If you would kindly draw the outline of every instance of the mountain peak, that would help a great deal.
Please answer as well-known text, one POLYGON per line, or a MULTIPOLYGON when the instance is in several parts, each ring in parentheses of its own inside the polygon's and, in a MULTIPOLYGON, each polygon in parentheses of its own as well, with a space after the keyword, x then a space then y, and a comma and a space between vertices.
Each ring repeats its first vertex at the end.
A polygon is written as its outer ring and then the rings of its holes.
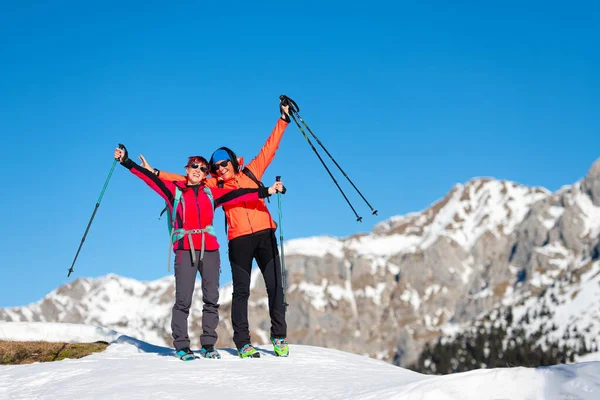
POLYGON ((482 234, 488 231, 501 234, 509 234, 523 220, 531 204, 549 196, 551 192, 543 188, 535 187, 529 187, 509 181, 499 180, 488 177, 476 177, 463 184, 455 184, 446 196, 434 203, 428 208, 420 212, 397 216, 375 226, 373 233, 380 235, 398 235, 416 237, 421 239, 410 241, 411 245, 415 245, 420 248, 426 248, 443 236, 457 243, 467 250, 473 245, 482 234))
POLYGON ((600 179, 600 158, 598 158, 592 165, 589 170, 587 175, 586 178, 595 179, 600 179))
POLYGON ((595 206, 600 206, 600 157, 592 164, 582 184, 582 188, 584 192, 588 194, 592 201, 595 206))

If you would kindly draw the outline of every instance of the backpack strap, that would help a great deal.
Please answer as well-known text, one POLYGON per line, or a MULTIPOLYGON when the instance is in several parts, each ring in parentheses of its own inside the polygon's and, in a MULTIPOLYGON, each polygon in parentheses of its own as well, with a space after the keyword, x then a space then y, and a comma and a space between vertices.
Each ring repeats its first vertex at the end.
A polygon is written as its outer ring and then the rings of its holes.
POLYGON ((245 174, 254 182, 260 187, 264 187, 264 183, 263 185, 262 181, 258 180, 251 170, 247 167, 243 167, 245 168, 241 171, 245 174))
MULTIPOLYGON (((204 256, 205 248, 205 234, 216 236, 214 226, 210 225, 203 229, 194 229, 190 230, 178 229, 174 230, 171 236, 170 246, 179 240, 187 236, 190 248, 192 259, 192 266, 196 266, 196 261, 195 248, 193 243, 193 239, 192 235, 201 233, 202 237, 200 253, 200 260, 202 261, 204 256)), ((172 250, 169 246, 169 255, 168 266, 170 271, 170 257, 172 250)))
MULTIPOLYGON (((169 235, 168 260, 168 270, 170 273, 170 261, 171 257, 172 247, 176 240, 174 242, 174 234, 176 225, 177 215, 177 209, 180 202, 182 203, 183 210, 182 215, 183 219, 185 215, 185 204, 181 197, 182 193, 178 186, 175 187, 175 192, 171 214, 167 215, 170 217, 167 220, 169 235)), ((168 204, 163 210, 160 215, 162 215, 168 209, 168 204)))
POLYGON ((171 216, 171 232, 175 229, 177 214, 177 209, 180 202, 181 202, 183 210, 182 215, 184 218, 185 214, 185 203, 181 197, 182 195, 182 191, 176 186, 175 190, 175 194, 173 202, 173 206, 171 216))
POLYGON ((211 203, 213 210, 215 209, 214 204, 214 198, 212 192, 209 187, 204 186, 204 191, 205 193, 208 197, 211 202, 211 203))
MULTIPOLYGON (((241 171, 245 174, 254 182, 256 183, 259 188, 261 187, 265 187, 265 185, 261 182, 263 181, 258 180, 251 170, 247 167, 243 167, 245 168, 241 171)), ((267 200, 270 204, 270 199, 271 198, 267 197, 267 200)))

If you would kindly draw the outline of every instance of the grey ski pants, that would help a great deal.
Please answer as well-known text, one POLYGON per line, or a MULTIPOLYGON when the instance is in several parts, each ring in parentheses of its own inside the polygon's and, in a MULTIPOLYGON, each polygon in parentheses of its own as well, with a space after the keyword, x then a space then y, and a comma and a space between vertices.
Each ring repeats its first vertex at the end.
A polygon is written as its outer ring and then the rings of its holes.
POLYGON ((202 281, 202 290, 203 302, 201 346, 215 345, 217 339, 216 329, 219 319, 218 311, 220 267, 220 257, 219 250, 204 252, 204 259, 200 262, 200 251, 196 251, 196 266, 192 265, 191 250, 176 250, 174 266, 176 297, 172 312, 171 326, 174 346, 177 351, 190 346, 190 341, 188 333, 188 318, 193 296, 197 271, 199 271, 202 281))

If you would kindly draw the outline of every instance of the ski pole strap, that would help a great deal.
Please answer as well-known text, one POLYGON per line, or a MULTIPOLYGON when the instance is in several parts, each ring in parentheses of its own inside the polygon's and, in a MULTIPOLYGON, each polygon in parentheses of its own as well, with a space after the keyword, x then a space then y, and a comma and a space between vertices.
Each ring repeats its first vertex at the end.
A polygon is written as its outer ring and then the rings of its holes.
POLYGON ((187 236, 192 258, 192 265, 195 266, 196 264, 196 257, 194 244, 192 235, 198 234, 202 235, 201 247, 200 252, 200 260, 202 261, 204 256, 205 248, 205 234, 216 236, 215 228, 211 225, 209 225, 203 229, 195 229, 191 230, 177 229, 172 232, 169 248, 168 267, 169 273, 170 271, 171 246, 177 241, 187 236))

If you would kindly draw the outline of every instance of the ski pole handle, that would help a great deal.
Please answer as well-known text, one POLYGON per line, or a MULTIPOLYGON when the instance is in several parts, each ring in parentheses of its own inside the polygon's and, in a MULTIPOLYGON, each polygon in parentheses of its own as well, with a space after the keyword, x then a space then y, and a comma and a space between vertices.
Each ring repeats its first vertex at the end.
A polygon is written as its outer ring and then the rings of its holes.
POLYGON ((127 148, 123 143, 119 143, 119 149, 123 150, 123 155, 122 160, 115 158, 115 161, 123 162, 129 158, 129 154, 127 152, 127 148))
MULTIPOLYGON (((285 194, 287 190, 284 185, 282 190, 281 193, 281 194, 285 194)), ((280 182, 281 176, 276 176, 276 182, 280 182)))
POLYGON ((118 148, 124 151, 125 155, 126 154, 126 150, 124 144, 120 143, 118 143, 118 148))
POLYGON ((292 99, 287 96, 282 94, 280 97, 281 104, 284 106, 289 106, 290 108, 290 112, 294 112, 297 113, 299 112, 299 108, 296 102, 292 99))

